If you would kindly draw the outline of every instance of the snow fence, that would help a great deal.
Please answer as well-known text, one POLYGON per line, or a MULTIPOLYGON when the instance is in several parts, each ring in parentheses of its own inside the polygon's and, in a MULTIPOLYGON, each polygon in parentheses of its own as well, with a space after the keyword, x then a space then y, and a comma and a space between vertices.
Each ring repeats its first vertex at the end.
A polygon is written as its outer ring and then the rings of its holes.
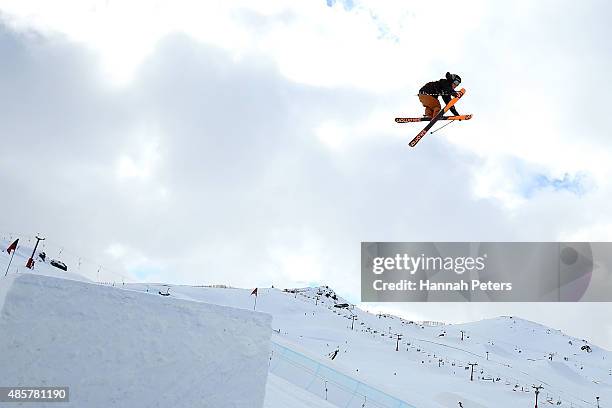
MULTIPOLYGON (((263 405, 270 353, 271 317, 267 314, 125 290, 89 283, 30 274, 0 277, 0 386, 68 386, 70 402, 58 404, 64 407, 207 407, 258 408, 263 405)), ((58 407, 57 403, 33 403, 37 407, 58 407)))
POLYGON ((330 367, 324 365, 306 356, 272 341, 272 350, 269 371, 275 375, 284 379, 312 393, 334 405, 345 408, 416 408, 416 407, 344 374, 330 367))

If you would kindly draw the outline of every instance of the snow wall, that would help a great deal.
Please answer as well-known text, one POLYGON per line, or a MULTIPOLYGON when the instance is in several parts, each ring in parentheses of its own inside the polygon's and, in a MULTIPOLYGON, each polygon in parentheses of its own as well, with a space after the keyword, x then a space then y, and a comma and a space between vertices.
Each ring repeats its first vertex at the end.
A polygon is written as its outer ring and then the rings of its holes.
MULTIPOLYGON (((0 386, 69 386, 70 402, 58 405, 76 407, 259 407, 263 405, 270 353, 271 316, 265 314, 151 294, 118 289, 95 284, 32 274, 0 277, 0 386)), ((34 405, 56 407, 57 402, 34 405)))

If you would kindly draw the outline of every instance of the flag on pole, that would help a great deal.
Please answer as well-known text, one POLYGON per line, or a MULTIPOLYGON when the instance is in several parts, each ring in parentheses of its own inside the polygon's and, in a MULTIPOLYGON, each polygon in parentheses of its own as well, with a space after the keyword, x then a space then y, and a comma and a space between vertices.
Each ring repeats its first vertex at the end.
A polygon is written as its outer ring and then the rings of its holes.
POLYGON ((5 274, 6 277, 13 259, 14 254, 16 250, 19 239, 16 239, 7 249, 7 253, 11 254, 11 257, 8 264, 5 274))
POLYGON ((10 251, 15 251, 17 247, 19 239, 16 239, 7 249, 7 253, 9 254, 12 252, 10 251))
POLYGON ((251 293, 251 295, 255 295, 254 308, 254 310, 256 310, 256 306, 258 293, 258 289, 256 287, 251 293))

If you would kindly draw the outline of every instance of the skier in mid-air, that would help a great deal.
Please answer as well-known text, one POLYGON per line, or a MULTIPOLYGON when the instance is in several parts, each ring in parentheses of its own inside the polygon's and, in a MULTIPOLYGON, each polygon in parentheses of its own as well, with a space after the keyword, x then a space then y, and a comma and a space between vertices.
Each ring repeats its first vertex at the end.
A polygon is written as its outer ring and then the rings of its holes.
MULTIPOLYGON (((427 82, 419 91, 418 97, 420 101, 425 108, 425 112, 424 117, 433 118, 437 115, 442 108, 440 103, 437 97, 441 96, 446 105, 451 101, 452 97, 456 97, 458 94, 455 88, 461 83, 461 79, 459 75, 453 74, 447 72, 444 78, 437 81, 427 82)), ((454 106, 449 109, 456 116, 460 115, 454 106)))
POLYGON ((420 101, 425 108, 425 114, 421 117, 395 117, 395 123, 429 122, 409 143, 409 147, 415 147, 417 144, 438 121, 451 121, 446 124, 456 121, 463 121, 472 119, 472 114, 460 115, 454 106, 465 94, 466 90, 462 88, 458 91, 454 90, 461 84, 461 79, 458 75, 447 72, 444 78, 437 81, 428 82, 419 91, 418 97, 420 101), (440 95, 446 104, 442 107, 438 99, 440 95), (453 115, 448 116, 444 115, 450 110, 453 115))

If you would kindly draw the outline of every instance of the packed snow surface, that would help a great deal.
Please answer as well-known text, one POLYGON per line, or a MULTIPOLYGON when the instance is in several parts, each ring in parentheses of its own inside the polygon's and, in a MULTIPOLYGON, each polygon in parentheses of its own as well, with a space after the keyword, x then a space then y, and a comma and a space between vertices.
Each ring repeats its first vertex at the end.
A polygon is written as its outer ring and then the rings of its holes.
MULTIPOLYGON (((69 386, 70 403, 61 406, 80 407, 261 407, 264 399, 270 349, 270 316, 262 313, 162 296, 157 293, 142 293, 78 281, 31 274, 20 274, 0 279, 0 292, 4 298, 0 315, 0 377, 2 386, 69 386)), ((55 408, 57 403, 46 403, 55 408)))

